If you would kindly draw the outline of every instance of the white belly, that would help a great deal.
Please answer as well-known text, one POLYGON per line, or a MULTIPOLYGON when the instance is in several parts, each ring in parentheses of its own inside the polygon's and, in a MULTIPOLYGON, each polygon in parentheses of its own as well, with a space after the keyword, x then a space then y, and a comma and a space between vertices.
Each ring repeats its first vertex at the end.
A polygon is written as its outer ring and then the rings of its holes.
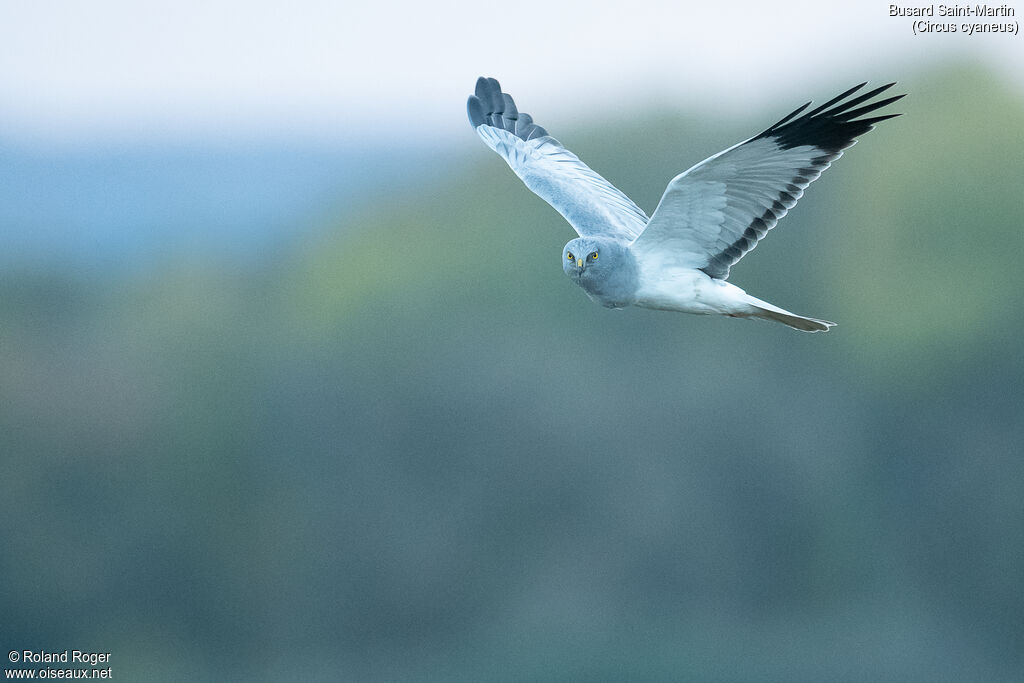
POLYGON ((713 279, 702 271, 691 269, 677 269, 662 273, 660 278, 647 278, 642 276, 637 293, 636 305, 649 308, 700 314, 741 315, 750 313, 752 307, 747 302, 747 295, 742 289, 722 280, 713 279))

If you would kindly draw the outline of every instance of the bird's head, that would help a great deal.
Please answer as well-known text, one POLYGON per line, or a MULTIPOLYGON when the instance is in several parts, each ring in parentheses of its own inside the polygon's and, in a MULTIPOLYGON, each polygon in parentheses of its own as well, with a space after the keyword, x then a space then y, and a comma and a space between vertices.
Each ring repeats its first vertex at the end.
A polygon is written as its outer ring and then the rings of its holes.
POLYGON ((637 286, 638 268, 634 257, 627 244, 614 238, 594 236, 585 236, 570 241, 563 250, 562 261, 564 272, 593 299, 608 307, 618 308, 633 303, 637 286))
POLYGON ((603 271, 612 254, 612 250, 601 240, 591 237, 580 237, 569 241, 563 250, 562 262, 564 271, 572 280, 579 282, 585 278, 589 279, 603 271))

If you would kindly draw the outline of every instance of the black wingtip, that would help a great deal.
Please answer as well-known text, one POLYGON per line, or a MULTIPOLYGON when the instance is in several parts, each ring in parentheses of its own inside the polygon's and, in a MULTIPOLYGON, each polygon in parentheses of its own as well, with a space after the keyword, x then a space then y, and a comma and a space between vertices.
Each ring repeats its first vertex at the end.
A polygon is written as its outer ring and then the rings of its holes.
POLYGON ((467 105, 467 112, 471 125, 475 128, 481 125, 485 122, 485 117, 481 101, 476 95, 473 95, 468 98, 467 105))
POLYGON ((864 115, 888 105, 900 99, 903 95, 890 97, 876 102, 874 102, 859 108, 847 111, 835 117, 837 120, 850 121, 864 115))
MULTIPOLYGON (((488 92, 494 87, 490 84, 493 82, 497 86, 497 82, 495 79, 481 76, 477 79, 475 87, 475 95, 482 100, 488 96, 488 92)), ((498 86, 498 90, 500 91, 500 86, 498 86)))
POLYGON ((506 93, 502 92, 500 84, 495 78, 481 77, 476 80, 475 94, 469 97, 467 103, 467 113, 473 128, 485 125, 510 132, 520 138, 527 141, 550 135, 544 128, 534 123, 531 116, 524 112, 519 112, 513 98, 506 93))
POLYGON ((805 115, 808 117, 812 117, 820 113, 829 107, 839 102, 865 86, 868 83, 865 81, 836 96, 805 115))
POLYGON ((895 82, 884 85, 851 98, 849 97, 868 84, 864 82, 847 90, 814 109, 795 118, 807 105, 780 120, 753 139, 773 138, 782 150, 800 146, 815 146, 829 154, 835 154, 851 145, 858 136, 872 129, 873 125, 888 118, 893 118, 897 114, 890 114, 868 118, 856 118, 878 110, 902 98, 905 94, 893 96, 858 106, 892 87, 895 82))
POLYGON ((479 77, 476 83, 475 90, 475 94, 483 103, 491 103, 496 99, 500 101, 501 97, 501 87, 499 83, 496 79, 487 77, 479 77))
POLYGON ((772 128, 778 127, 788 122, 802 112, 813 103, 809 101, 808 102, 799 107, 784 117, 774 124, 773 124, 772 128))

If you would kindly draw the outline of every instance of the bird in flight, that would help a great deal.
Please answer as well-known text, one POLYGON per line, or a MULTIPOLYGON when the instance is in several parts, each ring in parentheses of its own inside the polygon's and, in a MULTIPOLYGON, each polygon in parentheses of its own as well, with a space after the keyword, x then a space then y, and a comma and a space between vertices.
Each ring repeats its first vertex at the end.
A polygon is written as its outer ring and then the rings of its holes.
POLYGON ((731 267, 758 243, 796 203, 811 183, 876 123, 900 114, 863 117, 903 97, 899 95, 867 102, 894 85, 888 84, 850 98, 867 84, 863 83, 804 114, 809 102, 760 133, 701 162, 672 179, 650 218, 629 198, 553 138, 527 114, 519 112, 511 96, 503 92, 497 79, 480 77, 467 106, 469 120, 485 143, 502 157, 527 186, 557 210, 580 235, 566 244, 562 254, 563 271, 595 301, 609 308, 634 306, 698 314, 712 314, 772 320, 806 332, 826 331, 836 323, 797 315, 754 297, 726 280, 731 267))

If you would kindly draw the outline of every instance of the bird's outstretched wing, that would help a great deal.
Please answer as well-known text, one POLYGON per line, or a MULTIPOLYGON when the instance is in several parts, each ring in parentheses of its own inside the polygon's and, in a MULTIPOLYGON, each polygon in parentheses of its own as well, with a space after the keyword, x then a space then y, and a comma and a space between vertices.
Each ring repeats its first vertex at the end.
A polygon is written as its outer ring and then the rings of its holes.
POLYGON ((502 92, 497 79, 480 77, 477 82, 474 95, 469 97, 467 107, 470 122, 487 145, 504 158, 512 169, 530 189, 556 209, 580 235, 607 235, 633 241, 642 231, 647 222, 647 215, 623 193, 581 161, 576 155, 566 149, 541 126, 534 124, 530 115, 518 112, 512 97, 502 92))
POLYGON ((646 228, 631 246, 640 258, 662 264, 700 269, 715 278, 726 279, 731 267, 756 245, 796 203, 806 188, 862 134, 871 129, 874 124, 900 114, 858 118, 900 99, 903 94, 858 106, 894 85, 888 84, 842 102, 866 84, 862 83, 809 112, 800 115, 811 103, 805 104, 758 135, 708 158, 673 179, 669 184, 646 228))

